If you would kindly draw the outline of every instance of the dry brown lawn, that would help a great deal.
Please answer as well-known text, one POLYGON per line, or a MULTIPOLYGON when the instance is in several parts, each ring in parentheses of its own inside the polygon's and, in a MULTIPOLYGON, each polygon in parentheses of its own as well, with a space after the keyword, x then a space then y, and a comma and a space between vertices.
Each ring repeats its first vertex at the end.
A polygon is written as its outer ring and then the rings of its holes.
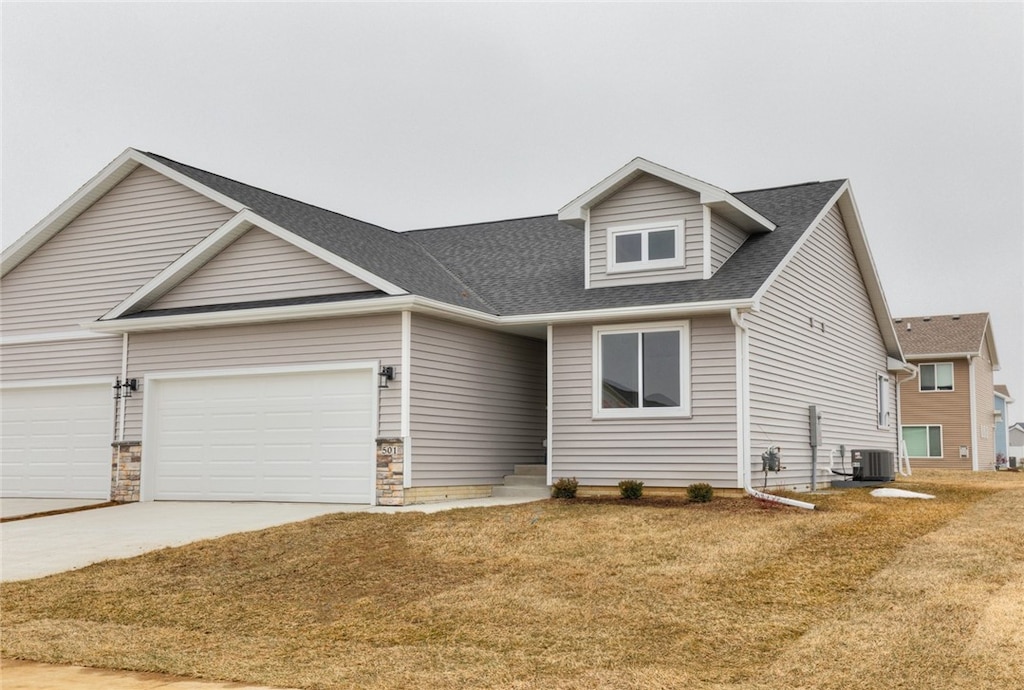
POLYGON ((762 504, 749 498, 717 498, 709 504, 607 500, 535 503, 499 508, 390 515, 346 514, 199 543, 0 588, 3 656, 307 688, 745 688, 1024 688, 1024 473, 919 473, 897 486, 934 493, 938 500, 875 499, 863 489, 813 497, 822 509, 811 512, 762 504))

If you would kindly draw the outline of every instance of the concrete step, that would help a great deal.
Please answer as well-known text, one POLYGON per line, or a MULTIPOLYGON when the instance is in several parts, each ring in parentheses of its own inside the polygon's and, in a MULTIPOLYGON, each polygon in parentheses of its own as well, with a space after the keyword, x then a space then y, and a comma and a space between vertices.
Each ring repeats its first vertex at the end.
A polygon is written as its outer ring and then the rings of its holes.
POLYGON ((541 476, 546 477, 546 464, 542 463, 537 464, 516 464, 514 467, 514 474, 520 476, 541 476))
POLYGON ((504 478, 504 486, 523 486, 546 487, 546 477, 542 475, 506 475, 504 478))
POLYGON ((545 498, 550 497, 550 493, 547 487, 519 486, 503 486, 499 485, 492 488, 492 497, 522 497, 545 498))

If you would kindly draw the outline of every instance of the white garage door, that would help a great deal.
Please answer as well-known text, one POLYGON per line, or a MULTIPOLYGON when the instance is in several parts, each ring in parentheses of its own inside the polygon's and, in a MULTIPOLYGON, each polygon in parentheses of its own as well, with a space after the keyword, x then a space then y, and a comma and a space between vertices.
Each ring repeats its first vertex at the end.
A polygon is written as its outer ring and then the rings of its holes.
POLYGON ((0 393, 2 413, 2 437, 0 441, 0 492, 5 497, 108 499, 110 495, 114 403, 109 382, 39 387, 5 387, 0 393))
POLYGON ((373 369, 360 369, 148 379, 146 422, 148 426, 143 445, 143 498, 174 500, 281 501, 351 503, 372 503, 375 468, 375 412, 376 387, 373 369))

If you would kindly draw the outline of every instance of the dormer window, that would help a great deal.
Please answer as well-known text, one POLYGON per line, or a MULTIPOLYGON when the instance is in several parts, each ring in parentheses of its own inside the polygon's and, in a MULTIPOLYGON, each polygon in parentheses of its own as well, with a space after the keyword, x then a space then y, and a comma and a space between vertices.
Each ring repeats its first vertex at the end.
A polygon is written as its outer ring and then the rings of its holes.
POLYGON ((680 267, 684 267, 683 224, 681 220, 664 223, 611 227, 607 229, 608 244, 608 273, 618 273, 680 267))

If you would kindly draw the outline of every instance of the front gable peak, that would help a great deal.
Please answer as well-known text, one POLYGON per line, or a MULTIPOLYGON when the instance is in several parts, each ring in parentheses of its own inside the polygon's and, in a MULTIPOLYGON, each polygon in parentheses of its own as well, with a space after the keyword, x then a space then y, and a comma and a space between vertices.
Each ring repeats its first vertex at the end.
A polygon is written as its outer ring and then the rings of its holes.
POLYGON ((740 229, 749 232, 773 231, 776 227, 774 223, 723 189, 642 158, 637 157, 561 208, 558 214, 559 220, 581 227, 586 223, 589 210, 645 174, 699 194, 699 202, 717 213, 740 229))

